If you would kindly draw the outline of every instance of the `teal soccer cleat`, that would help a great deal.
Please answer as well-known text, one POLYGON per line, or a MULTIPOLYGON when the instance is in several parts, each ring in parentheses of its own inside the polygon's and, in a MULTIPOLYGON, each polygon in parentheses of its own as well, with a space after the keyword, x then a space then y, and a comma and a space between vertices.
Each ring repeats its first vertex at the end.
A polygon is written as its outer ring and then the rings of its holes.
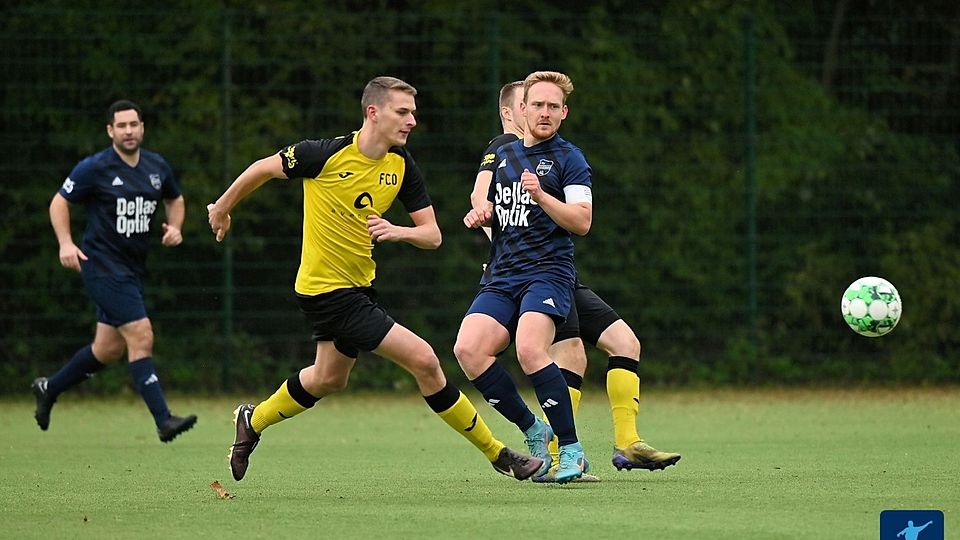
POLYGON ((552 458, 548 449, 549 442, 553 439, 554 435, 552 428, 541 419, 536 418, 534 424, 525 431, 525 442, 532 456, 539 458, 543 460, 543 464, 534 476, 536 477, 546 474, 552 465, 552 458))
MULTIPOLYGON (((557 483, 556 474, 559 469, 559 462, 555 462, 547 473, 541 476, 532 478, 532 481, 536 483, 557 483)), ((585 459, 584 462, 584 470, 582 476, 571 481, 577 483, 593 483, 602 481, 599 477, 589 473, 590 469, 590 465, 589 461, 585 459)))
POLYGON ((555 475, 556 482, 560 484, 564 484, 574 480, 580 478, 589 466, 587 461, 581 444, 578 442, 560 446, 559 467, 555 475))

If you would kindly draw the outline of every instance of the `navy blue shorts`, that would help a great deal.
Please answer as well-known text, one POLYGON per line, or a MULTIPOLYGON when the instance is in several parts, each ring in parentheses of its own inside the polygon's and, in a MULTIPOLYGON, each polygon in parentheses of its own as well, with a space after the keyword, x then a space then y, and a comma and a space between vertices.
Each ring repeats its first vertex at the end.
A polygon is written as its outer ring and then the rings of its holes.
POLYGON ((573 306, 564 323, 558 327, 555 336, 554 343, 573 338, 579 337, 585 342, 595 347, 601 334, 615 322, 621 318, 614 309, 610 306, 590 288, 577 281, 574 293, 574 301, 573 306))
POLYGON ((96 313, 97 321, 114 327, 118 327, 128 323, 147 318, 142 281, 137 277, 129 275, 125 276, 107 275, 84 271, 81 275, 88 295, 96 306, 96 313))
POLYGON ((486 284, 481 288, 466 314, 481 313, 491 316, 510 332, 511 336, 515 334, 519 316, 530 311, 548 314, 558 326, 563 323, 571 308, 574 280, 544 272, 536 275, 524 278, 496 279, 486 284))
POLYGON ((371 351, 377 348, 395 323, 394 319, 379 305, 376 291, 371 287, 341 289, 313 296, 309 296, 297 294, 297 303, 312 327, 314 341, 332 341, 338 351, 350 358, 357 358, 359 351, 371 351))

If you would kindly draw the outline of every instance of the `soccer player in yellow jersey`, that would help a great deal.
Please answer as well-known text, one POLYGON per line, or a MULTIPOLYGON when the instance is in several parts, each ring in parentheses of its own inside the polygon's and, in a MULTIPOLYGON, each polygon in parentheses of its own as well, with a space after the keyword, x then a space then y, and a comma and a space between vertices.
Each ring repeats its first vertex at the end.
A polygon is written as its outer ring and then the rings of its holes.
POLYGON ((325 396, 344 389, 360 350, 371 351, 400 365, 414 377, 426 402, 446 423, 482 451, 498 472, 524 481, 542 466, 542 460, 515 452, 496 439, 469 400, 445 377, 436 354, 426 341, 393 320, 379 304, 372 283, 376 274, 372 254, 373 242, 406 242, 422 249, 435 249, 441 244, 441 233, 419 169, 404 146, 415 124, 415 87, 393 77, 376 77, 366 85, 360 102, 365 117, 360 131, 335 139, 305 140, 251 164, 208 210, 209 224, 220 242, 232 226, 230 212, 240 201, 272 178, 303 178, 304 197, 303 248, 295 288, 300 308, 310 323, 317 346, 315 362, 289 377, 272 396, 256 405, 244 404, 235 409, 236 438, 229 455, 232 474, 237 481, 244 477, 252 454, 265 428, 303 412, 325 396), (410 216, 414 226, 398 226, 381 217, 398 198, 410 216))
MULTIPOLYGON (((591 289, 577 280, 574 292, 574 301, 566 320, 558 328, 548 352, 560 368, 568 387, 575 416, 579 406, 583 379, 587 364, 587 360, 583 344, 584 340, 608 355, 606 386, 613 420, 614 442, 612 465, 619 470, 630 469, 660 470, 677 463, 682 457, 678 453, 658 451, 643 440, 638 433, 637 426, 640 399, 638 370, 641 347, 639 340, 629 325, 600 297, 591 289)), ((473 208, 482 208, 497 165, 495 158, 498 147, 523 138, 524 128, 521 107, 524 85, 524 81, 514 81, 503 86, 500 91, 499 106, 503 133, 490 141, 483 155, 470 198, 473 208)), ((546 474, 534 477, 533 482, 554 482, 559 451, 556 437, 549 446, 554 465, 546 474)), ((594 475, 584 474, 579 481, 599 481, 594 475)))

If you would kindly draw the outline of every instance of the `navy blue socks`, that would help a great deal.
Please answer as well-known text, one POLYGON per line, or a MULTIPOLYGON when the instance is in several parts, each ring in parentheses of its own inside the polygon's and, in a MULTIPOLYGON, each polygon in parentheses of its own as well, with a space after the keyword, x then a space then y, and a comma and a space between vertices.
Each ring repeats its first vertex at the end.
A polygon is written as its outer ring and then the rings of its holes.
POLYGON ((158 428, 171 416, 151 357, 146 357, 127 364, 135 388, 141 395, 152 415, 158 428))
POLYGON ((63 366, 59 371, 48 379, 47 392, 51 399, 56 399, 58 395, 84 381, 98 371, 105 367, 105 364, 100 363, 93 354, 91 345, 87 345, 76 352, 68 363, 63 366))
MULTIPOLYGON (((536 419, 521 397, 514 381, 505 368, 495 361, 488 369, 471 382, 489 404, 508 420, 516 425, 521 431, 525 431, 533 425, 536 419)), ((564 384, 564 392, 566 388, 564 384)))
POLYGON ((560 446, 578 442, 572 410, 572 405, 567 383, 561 370, 555 363, 551 363, 540 370, 529 375, 538 399, 558 440, 560 446))

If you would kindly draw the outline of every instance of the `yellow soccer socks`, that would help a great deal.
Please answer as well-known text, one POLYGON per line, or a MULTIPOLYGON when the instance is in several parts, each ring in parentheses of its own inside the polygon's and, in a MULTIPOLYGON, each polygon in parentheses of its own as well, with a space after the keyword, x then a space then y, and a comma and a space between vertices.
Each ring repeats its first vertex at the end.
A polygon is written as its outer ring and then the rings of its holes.
POLYGON ((305 390, 300 381, 299 372, 294 374, 278 388, 276 392, 266 400, 256 405, 251 420, 251 425, 256 433, 260 434, 268 427, 297 415, 312 407, 320 398, 314 397, 305 390))
POLYGON ((485 455, 490 462, 494 462, 505 445, 500 441, 494 438, 491 431, 467 397, 449 381, 444 388, 435 394, 423 398, 433 411, 452 428, 469 441, 485 455))
POLYGON ((614 434, 615 444, 617 448, 623 449, 640 440, 636 425, 639 410, 640 388, 640 382, 638 372, 639 361, 630 358, 613 356, 609 358, 606 380, 607 393, 610 404, 614 428, 614 434))

